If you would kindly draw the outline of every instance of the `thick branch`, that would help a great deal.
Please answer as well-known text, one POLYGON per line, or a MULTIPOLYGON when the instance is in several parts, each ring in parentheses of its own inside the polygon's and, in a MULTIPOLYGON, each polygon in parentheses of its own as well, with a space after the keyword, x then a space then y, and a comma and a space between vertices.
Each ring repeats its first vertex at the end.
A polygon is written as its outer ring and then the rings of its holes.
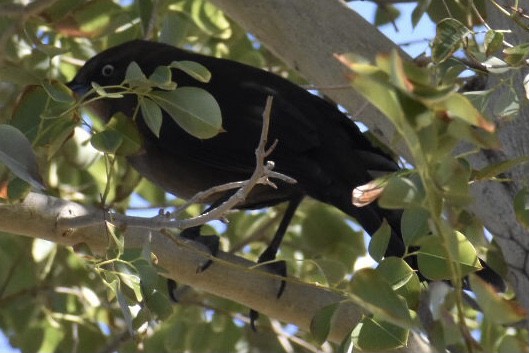
MULTIPOLYGON (((125 248, 140 248, 149 241, 152 253, 156 255, 159 266, 165 270, 164 275, 178 282, 209 293, 238 302, 268 316, 297 325, 301 330, 309 331, 312 318, 322 308, 336 302, 341 303, 333 320, 328 340, 339 344, 359 321, 363 312, 344 296, 337 292, 321 287, 301 282, 293 278, 286 278, 287 284, 284 292, 280 299, 276 299, 277 290, 283 278, 257 269, 254 263, 237 256, 221 252, 208 269, 197 273, 198 268, 211 257, 201 244, 180 238, 171 239, 161 233, 134 227, 128 227, 125 231, 125 248)), ((104 225, 99 225, 76 229, 71 229, 66 233, 60 230, 57 225, 62 218, 71 218, 82 216, 104 217, 107 212, 75 203, 31 192, 22 203, 11 205, 0 205, 0 231, 48 240, 64 246, 87 245, 97 254, 104 254, 108 244, 107 233, 104 225)), ((408 343, 415 351, 430 352, 434 350, 416 335, 412 335, 408 343)))
MULTIPOLYGON (((309 332, 311 319, 318 310, 329 304, 346 300, 344 296, 324 288, 300 282, 288 277, 285 291, 280 299, 276 299, 277 289, 280 284, 281 278, 263 271, 249 268, 256 265, 240 257, 221 252, 218 259, 205 271, 197 273, 197 269, 210 255, 197 243, 179 238, 171 239, 161 233, 134 227, 130 227, 125 230, 125 247, 130 248, 140 248, 150 239, 151 250, 157 257, 159 266, 168 271, 164 274, 180 283, 238 302, 271 317, 294 324, 309 332)), ((32 192, 22 203, 13 205, 0 205, 0 231, 48 240, 64 246, 73 246, 85 243, 96 253, 103 254, 108 244, 107 233, 103 224, 63 232, 56 226, 62 218, 71 218, 90 215, 104 217, 105 211, 83 206, 79 204, 32 192)), ((331 341, 340 342, 360 319, 361 311, 350 302, 345 301, 342 305, 336 318, 329 337, 331 341)))

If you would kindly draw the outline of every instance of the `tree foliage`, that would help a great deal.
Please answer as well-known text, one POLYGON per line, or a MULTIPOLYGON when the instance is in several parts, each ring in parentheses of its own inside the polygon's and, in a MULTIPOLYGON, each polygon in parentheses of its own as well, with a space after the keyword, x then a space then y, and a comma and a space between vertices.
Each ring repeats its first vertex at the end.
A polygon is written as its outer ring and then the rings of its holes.
MULTIPOLYGON (((324 288, 363 308, 363 316, 341 342, 326 340, 341 307, 337 301, 318 310, 306 331, 272 317, 260 319, 257 334, 249 329, 246 306, 185 285, 177 287, 178 305, 169 303, 163 273, 147 240, 141 248, 126 248, 124 230, 109 221, 105 223, 108 242, 105 253, 97 253, 82 244, 70 247, 7 233, 0 233, 0 328, 13 346, 25 352, 80 351, 212 352, 243 351, 350 351, 352 346, 377 352, 407 346, 411 335, 421 333, 433 349, 461 351, 529 351, 525 308, 516 299, 515 286, 500 294, 473 273, 480 269, 479 256, 507 279, 506 254, 486 232, 481 221, 469 210, 475 203, 472 186, 483 182, 510 183, 509 171, 527 162, 527 157, 510 158, 478 167, 469 160, 477 153, 502 149, 498 129, 519 117, 520 107, 527 103, 527 89, 516 86, 514 77, 528 68, 529 43, 512 43, 505 28, 490 28, 487 11, 495 7, 494 16, 507 16, 516 30, 529 31, 528 9, 517 2, 507 5, 491 0, 488 9, 483 1, 418 1, 409 20, 414 26, 425 16, 436 22, 436 33, 425 56, 412 61, 396 50, 380 53, 370 62, 362 52, 336 55, 352 88, 387 117, 399 137, 387 149, 403 143, 407 152, 403 171, 375 181, 383 190, 378 201, 382 207, 404 209, 402 228, 405 243, 416 251, 420 273, 434 282, 424 283, 402 258, 382 258, 388 243, 388 231, 383 225, 367 245, 355 222, 331 207, 305 199, 289 229, 279 257, 287 262, 289 275, 324 288), (368 253, 377 263, 371 268, 356 269, 368 253), (492 76, 495 85, 485 84, 492 76)), ((37 0, 25 6, 15 0, 0 1, 0 194, 3 210, 24 200, 32 189, 65 200, 123 213, 139 208, 144 212, 185 204, 141 178, 126 162, 125 157, 141 148, 141 139, 131 121, 117 114, 107 125, 89 114, 79 114, 85 101, 76 99, 64 83, 71 80, 82 63, 99 51, 128 40, 147 37, 181 47, 258 66, 284 76, 302 85, 307 82, 272 55, 264 45, 206 0, 124 1, 98 0, 37 0)), ((209 80, 208 69, 191 62, 175 62, 146 77, 134 63, 129 66, 125 81, 118 87, 92 87, 97 99, 138 94, 140 109, 154 135, 159 132, 162 109, 190 133, 206 139, 222 129, 217 105, 206 91, 177 88, 171 81, 171 68, 188 72, 203 80, 209 80)), ((221 248, 255 262, 271 237, 283 211, 283 205, 261 212, 235 212, 227 215, 228 225, 204 226, 203 233, 221 236, 221 248)), ((391 23, 403 16, 390 1, 379 1, 373 26, 391 23)), ((518 220, 525 228, 529 222, 527 186, 511 201, 518 220)), ((199 216, 201 206, 188 204, 180 217, 199 216)))

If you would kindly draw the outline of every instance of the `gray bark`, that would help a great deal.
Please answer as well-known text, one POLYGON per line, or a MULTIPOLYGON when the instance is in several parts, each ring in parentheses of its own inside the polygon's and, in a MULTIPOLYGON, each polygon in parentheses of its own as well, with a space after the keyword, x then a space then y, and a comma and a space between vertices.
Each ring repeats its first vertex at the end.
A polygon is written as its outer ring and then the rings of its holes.
MULTIPOLYGON (((325 288, 301 282, 293 278, 288 278, 284 293, 278 300, 276 296, 281 277, 251 267, 256 264, 235 255, 220 252, 213 263, 206 271, 197 272, 198 268, 211 256, 200 244, 177 237, 171 238, 158 232, 141 227, 126 226, 126 218, 121 217, 118 226, 124 230, 125 248, 141 248, 149 242, 151 252, 156 255, 158 266, 164 269, 164 275, 182 284, 240 303, 278 320, 294 324, 306 332, 310 331, 311 320, 318 311, 328 305, 339 302, 339 307, 333 319, 328 340, 339 344, 348 335, 361 318, 363 311, 340 293, 325 288)), ((104 254, 109 242, 103 219, 111 218, 104 211, 75 203, 36 193, 30 193, 23 202, 16 204, 0 204, 0 232, 5 232, 43 239, 65 246, 87 245, 96 255, 104 254), (78 224, 91 224, 83 227, 71 227, 77 219, 83 221, 78 224)), ((432 351, 419 336, 412 333, 409 345, 420 351, 432 351)))

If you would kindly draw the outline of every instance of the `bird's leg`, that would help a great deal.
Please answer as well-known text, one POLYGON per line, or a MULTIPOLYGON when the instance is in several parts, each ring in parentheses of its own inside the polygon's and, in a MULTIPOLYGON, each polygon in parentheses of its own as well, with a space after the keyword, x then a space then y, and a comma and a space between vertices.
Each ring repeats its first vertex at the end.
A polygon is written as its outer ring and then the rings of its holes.
MULTIPOLYGON (((206 236, 200 235, 200 231, 201 225, 199 226, 193 227, 185 229, 180 233, 180 236, 186 239, 196 241, 206 246, 212 256, 216 257, 218 253, 220 245, 220 240, 218 236, 214 235, 210 235, 206 236)), ((176 282, 172 279, 168 279, 167 284, 169 296, 175 303, 178 302, 178 296, 176 292, 177 286, 176 282)), ((202 213, 206 213, 213 209, 226 200, 230 196, 223 196, 208 207, 202 213)), ((203 272, 212 265, 213 261, 212 259, 209 259, 197 268, 197 273, 203 272)))
MULTIPOLYGON (((270 269, 270 271, 283 277, 287 277, 286 261, 274 261, 287 229, 294 215, 297 208, 302 200, 303 196, 299 196, 290 200, 279 226, 271 242, 266 249, 260 256, 258 260, 258 264, 266 263, 265 266, 270 269)), ((250 309, 249 316, 252 329, 256 332, 255 321, 257 320, 259 315, 257 311, 250 309)), ((276 297, 280 298, 284 291, 287 282, 282 278, 276 297)))

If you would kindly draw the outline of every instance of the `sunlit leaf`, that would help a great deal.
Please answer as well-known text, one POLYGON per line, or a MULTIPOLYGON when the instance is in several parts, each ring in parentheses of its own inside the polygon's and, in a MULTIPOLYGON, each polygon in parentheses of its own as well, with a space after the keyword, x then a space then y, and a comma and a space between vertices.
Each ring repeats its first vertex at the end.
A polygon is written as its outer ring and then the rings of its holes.
POLYGON ((418 252, 417 259, 420 271, 424 276, 432 280, 447 280, 453 277, 450 261, 451 260, 453 265, 458 266, 460 270, 460 276, 464 276, 471 272, 477 271, 482 268, 476 253, 476 250, 463 234, 456 232, 452 235, 447 237, 445 245, 440 236, 433 236, 426 238, 418 252))
POLYGON ((509 301, 501 297, 501 295, 496 292, 494 288, 485 282, 476 275, 470 273, 469 277, 470 285, 472 290, 476 296, 476 300, 486 316, 491 321, 501 325, 515 323, 525 319, 527 315, 525 309, 514 301, 513 300, 509 301))
POLYGON ((318 269, 325 278, 326 285, 332 286, 338 283, 343 280, 347 272, 347 268, 341 261, 330 259, 321 259, 317 259, 310 261, 318 267, 318 269))
POLYGON ((495 31, 493 30, 489 30, 486 34, 484 42, 487 57, 488 56, 492 55, 497 52, 502 48, 503 48, 503 44, 504 36, 502 32, 495 31))
POLYGON ((505 62, 513 66, 518 66, 526 64, 526 61, 529 56, 529 43, 523 43, 513 47, 507 48, 503 50, 505 62))
POLYGON ((440 105, 447 110, 447 112, 450 117, 456 117, 465 121, 473 125, 481 128, 488 132, 494 132, 496 127, 494 123, 486 119, 470 102, 467 98, 460 94, 452 94, 440 105))
POLYGON ((405 298, 408 305, 412 309, 416 308, 419 304, 421 289, 420 281, 416 273, 403 258, 393 256, 384 258, 379 264, 376 269, 388 282, 396 293, 405 298))
POLYGON ((432 57, 435 62, 439 63, 447 59, 456 51, 461 47, 464 37, 470 34, 470 31, 467 27, 457 20, 453 18, 446 18, 438 23, 437 26, 436 36, 432 45, 432 57))
POLYGON ((208 83, 211 78, 211 72, 206 67, 201 64, 197 62, 191 61, 173 61, 170 65, 171 68, 179 69, 195 79, 200 82, 208 83))
POLYGON ((350 294, 355 302, 375 314, 387 321, 403 327, 410 328, 414 326, 410 313, 405 303, 393 290, 384 277, 375 270, 367 268, 355 273, 350 285, 350 294))
POLYGON ((410 178, 396 176, 389 179, 387 184, 379 200, 379 204, 384 208, 399 209, 411 206, 420 206, 424 197, 424 192, 416 182, 410 178))
POLYGON ((408 330, 384 321, 369 317, 365 317, 362 321, 362 327, 361 327, 358 339, 358 345, 362 350, 371 351, 389 351, 397 348, 406 346, 409 332, 408 330))

